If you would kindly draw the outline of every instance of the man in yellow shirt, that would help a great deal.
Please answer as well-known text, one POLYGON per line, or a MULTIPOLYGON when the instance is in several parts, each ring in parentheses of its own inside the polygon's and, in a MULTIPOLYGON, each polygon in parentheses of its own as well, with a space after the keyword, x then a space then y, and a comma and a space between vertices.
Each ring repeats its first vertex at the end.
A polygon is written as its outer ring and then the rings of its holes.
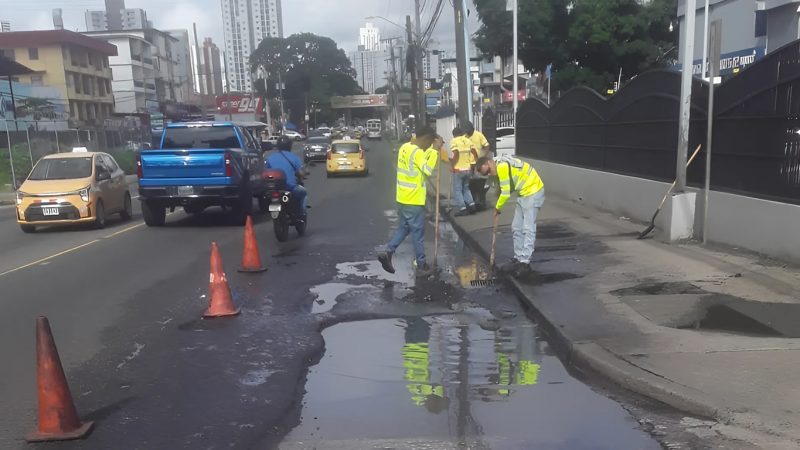
MULTIPOLYGON (((466 136, 471 142, 479 157, 492 156, 491 148, 489 143, 484 134, 477 130, 471 122, 467 122, 462 126, 466 136)), ((469 187, 478 209, 483 210, 486 206, 486 194, 487 188, 486 177, 474 176, 470 182, 469 187)))
POLYGON ((452 132, 454 137, 450 144, 451 150, 450 160, 452 165, 453 199, 453 207, 456 212, 455 216, 462 216, 474 213, 475 209, 475 204, 469 186, 473 171, 474 165, 478 157, 477 153, 470 140, 464 136, 464 132, 460 128, 456 127, 452 132))
POLYGON ((505 155, 497 158, 483 157, 476 162, 477 171, 483 175, 499 177, 500 193, 495 209, 495 215, 499 215, 501 210, 514 192, 518 194, 512 228, 514 248, 514 258, 508 263, 500 267, 502 271, 518 276, 523 275, 531 270, 530 263, 535 248, 536 230, 536 219, 545 199, 544 184, 533 166, 520 159, 505 155))
POLYGON ((431 127, 424 127, 417 130, 415 141, 406 143, 398 150, 396 192, 396 200, 398 207, 398 213, 399 225, 388 245, 385 252, 379 254, 378 259, 385 270, 390 273, 395 273, 392 261, 393 254, 406 237, 411 235, 415 252, 417 275, 422 276, 430 275, 432 271, 426 260, 424 245, 424 230, 425 226, 427 194, 426 190, 427 180, 431 175, 439 159, 439 151, 442 145, 442 140, 431 127))

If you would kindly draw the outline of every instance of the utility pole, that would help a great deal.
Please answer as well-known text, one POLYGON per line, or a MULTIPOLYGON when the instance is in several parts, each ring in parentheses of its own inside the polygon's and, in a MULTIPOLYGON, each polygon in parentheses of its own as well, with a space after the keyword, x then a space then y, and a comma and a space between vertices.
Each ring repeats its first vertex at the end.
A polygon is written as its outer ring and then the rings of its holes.
POLYGON ((516 129, 516 117, 518 110, 518 88, 519 90, 518 81, 519 76, 518 69, 518 0, 511 0, 513 11, 513 54, 512 58, 513 68, 513 112, 514 125, 516 129))
MULTIPOLYGON (((415 122, 419 124, 421 106, 419 102, 420 96, 415 94, 418 87, 417 67, 413 67, 409 67, 407 68, 411 75, 411 79, 412 91, 415 93, 412 96, 412 107, 415 117, 415 122)), ((418 50, 414 42, 412 30, 411 19, 408 14, 406 17, 406 28, 408 47, 408 52, 411 52, 412 59, 411 59, 415 66, 416 66, 416 53, 418 50)))
POLYGON ((421 23, 420 0, 415 0, 415 16, 416 38, 417 46, 415 54, 415 60, 418 82, 417 91, 419 106, 419 116, 417 123, 423 126, 427 125, 427 106, 425 90, 425 85, 423 67, 423 59, 425 51, 421 29, 421 23))
POLYGON ((674 193, 684 193, 686 186, 686 169, 688 152, 691 105, 691 95, 693 72, 693 61, 695 33, 696 0, 686 0, 685 21, 682 25, 685 29, 681 81, 678 146, 677 151, 676 182, 674 193))
POLYGON ((225 63, 224 67, 226 83, 226 98, 225 102, 226 104, 226 108, 228 111, 228 120, 232 122, 232 117, 230 95, 230 80, 228 71, 228 67, 227 60, 225 52, 223 52, 223 58, 225 63))
POLYGON ((469 113, 471 106, 471 99, 469 94, 471 91, 469 65, 466 46, 467 45, 465 32, 466 28, 466 18, 464 12, 464 0, 453 0, 454 10, 456 34, 456 54, 457 66, 458 94, 459 98, 458 113, 459 122, 463 124, 470 120, 469 113))

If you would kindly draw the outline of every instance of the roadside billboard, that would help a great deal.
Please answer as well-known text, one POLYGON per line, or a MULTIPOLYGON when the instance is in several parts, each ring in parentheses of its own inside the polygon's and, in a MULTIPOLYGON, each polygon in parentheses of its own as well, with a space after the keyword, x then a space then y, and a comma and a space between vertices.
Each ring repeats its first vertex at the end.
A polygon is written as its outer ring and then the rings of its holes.
POLYGON ((223 115, 226 114, 261 114, 264 110, 264 103, 262 98, 251 98, 251 96, 242 94, 230 94, 228 95, 221 95, 216 97, 217 114, 223 115))
POLYGON ((383 94, 371 94, 369 95, 335 96, 331 97, 331 107, 334 109, 360 108, 371 107, 387 107, 387 95, 383 94))

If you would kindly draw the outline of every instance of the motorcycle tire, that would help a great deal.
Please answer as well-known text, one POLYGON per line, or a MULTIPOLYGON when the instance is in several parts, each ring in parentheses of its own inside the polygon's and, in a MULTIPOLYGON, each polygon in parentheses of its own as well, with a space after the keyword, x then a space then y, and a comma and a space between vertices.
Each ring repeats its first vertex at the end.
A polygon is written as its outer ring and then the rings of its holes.
POLYGON ((289 235, 289 224, 285 217, 280 217, 273 221, 273 227, 276 238, 279 242, 287 242, 289 235))

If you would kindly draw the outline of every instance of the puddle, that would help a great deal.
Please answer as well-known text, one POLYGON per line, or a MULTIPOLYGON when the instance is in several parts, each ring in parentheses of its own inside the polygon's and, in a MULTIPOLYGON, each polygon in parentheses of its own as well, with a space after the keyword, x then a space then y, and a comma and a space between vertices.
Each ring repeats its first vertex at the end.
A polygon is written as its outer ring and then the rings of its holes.
POLYGON ((615 290, 609 293, 619 296, 640 295, 662 295, 685 294, 703 294, 708 292, 688 282, 645 282, 632 287, 615 290))
POLYGON ((281 449, 408 448, 472 448, 517 449, 523 448, 618 449, 622 448, 653 449, 660 448, 618 404, 596 393, 569 375, 561 363, 550 351, 545 341, 538 339, 535 325, 522 317, 504 320, 492 331, 479 326, 491 313, 484 309, 471 306, 456 314, 445 316, 367 321, 336 325, 323 331, 326 351, 319 364, 310 368, 304 399, 301 422, 283 441, 281 449))
POLYGON ((312 307, 311 313, 321 313, 329 311, 335 306, 338 297, 351 291, 360 290, 375 289, 369 285, 354 285, 343 283, 335 283, 335 282, 311 287, 310 291, 315 297, 312 307))

